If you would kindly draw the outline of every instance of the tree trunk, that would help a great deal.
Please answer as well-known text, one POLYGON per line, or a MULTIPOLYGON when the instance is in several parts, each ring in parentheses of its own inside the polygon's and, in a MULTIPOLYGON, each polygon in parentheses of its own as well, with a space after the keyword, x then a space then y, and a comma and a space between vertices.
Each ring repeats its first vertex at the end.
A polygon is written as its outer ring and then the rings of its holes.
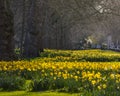
POLYGON ((13 53, 14 52, 13 49, 14 49, 13 46, 13 34, 14 36, 13 27, 13 16, 10 10, 9 11, 8 0, 0 0, 0 60, 8 60, 12 59, 13 53))
POLYGON ((26 8, 25 17, 26 15, 25 20, 25 35, 24 50, 24 54, 23 52, 24 57, 29 58, 34 57, 38 57, 39 55, 39 49, 37 43, 37 37, 39 33, 36 29, 36 19, 35 21, 36 18, 35 11, 36 13, 35 9, 36 5, 36 1, 32 0, 27 1, 25 2, 26 4, 26 8))

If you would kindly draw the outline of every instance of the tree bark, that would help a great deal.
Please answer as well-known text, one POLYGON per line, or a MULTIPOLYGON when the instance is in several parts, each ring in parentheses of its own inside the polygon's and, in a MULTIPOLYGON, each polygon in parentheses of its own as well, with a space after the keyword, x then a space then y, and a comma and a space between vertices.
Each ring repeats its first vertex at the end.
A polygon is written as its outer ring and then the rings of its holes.
POLYGON ((9 9, 9 4, 8 0, 0 0, 0 60, 9 60, 14 58, 12 58, 13 56, 14 51, 13 48, 14 50, 13 43, 13 37, 14 33, 13 30, 13 16, 10 10, 9 9))
POLYGON ((36 1, 32 0, 30 0, 25 2, 26 4, 26 10, 25 14, 26 18, 25 19, 25 32, 24 30, 25 34, 24 49, 23 55, 25 55, 23 56, 27 58, 38 57, 39 55, 40 48, 39 50, 38 46, 37 41, 38 43, 37 38, 39 33, 36 29, 36 1))

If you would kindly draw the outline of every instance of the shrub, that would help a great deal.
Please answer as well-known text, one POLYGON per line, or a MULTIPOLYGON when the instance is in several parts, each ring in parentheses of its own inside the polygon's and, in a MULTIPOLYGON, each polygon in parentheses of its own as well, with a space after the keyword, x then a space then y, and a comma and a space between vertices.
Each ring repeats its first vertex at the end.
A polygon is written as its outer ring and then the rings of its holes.
POLYGON ((24 88, 23 87, 25 83, 25 79, 22 78, 17 76, 8 76, 4 77, 0 77, 0 88, 2 88, 2 90, 12 91, 15 90, 23 90, 24 88))

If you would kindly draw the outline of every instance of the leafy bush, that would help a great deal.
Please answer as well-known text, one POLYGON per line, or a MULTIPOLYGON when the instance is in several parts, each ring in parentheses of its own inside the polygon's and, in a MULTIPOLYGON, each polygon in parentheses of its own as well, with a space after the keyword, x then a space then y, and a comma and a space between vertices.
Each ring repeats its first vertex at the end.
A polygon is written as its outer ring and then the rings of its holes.
POLYGON ((42 78, 40 79, 35 79, 33 80, 34 84, 33 91, 40 91, 49 90, 50 85, 49 78, 42 78))
POLYGON ((23 90, 24 82, 25 84, 25 79, 21 78, 22 77, 12 76, 9 76, 5 77, 0 77, 0 88, 2 88, 2 90, 12 91, 15 90, 23 90))
POLYGON ((25 90, 28 91, 33 91, 34 86, 34 82, 31 80, 26 80, 24 87, 25 90))

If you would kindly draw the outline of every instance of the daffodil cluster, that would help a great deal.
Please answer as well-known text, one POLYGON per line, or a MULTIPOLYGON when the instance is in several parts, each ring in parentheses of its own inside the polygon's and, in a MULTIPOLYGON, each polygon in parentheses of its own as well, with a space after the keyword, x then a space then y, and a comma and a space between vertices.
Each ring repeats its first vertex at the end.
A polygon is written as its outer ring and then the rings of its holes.
MULTIPOLYGON (((101 62, 79 61, 76 59, 80 59, 84 57, 86 60, 90 58, 94 59, 95 57, 101 59, 100 56, 105 56, 111 58, 115 58, 115 56, 120 56, 119 54, 115 53, 108 54, 107 52, 105 55, 104 51, 102 54, 100 50, 99 51, 93 50, 94 51, 87 50, 86 51, 53 51, 53 52, 55 56, 51 57, 50 55, 47 57, 42 57, 34 60, 34 59, 30 61, 25 60, 19 61, 6 62, 4 61, 0 62, 0 72, 11 74, 15 74, 19 76, 26 78, 24 79, 29 79, 35 81, 39 76, 39 80, 43 80, 44 84, 46 81, 49 82, 49 87, 52 88, 54 88, 53 87, 57 89, 62 88, 68 88, 72 90, 72 89, 94 91, 94 90, 98 90, 99 91, 104 90, 104 91, 109 89, 110 90, 114 89, 120 91, 120 62, 101 62), (85 57, 85 54, 86 54, 88 53, 87 57, 85 57), (63 54, 61 52, 67 52, 63 54), (62 55, 62 56, 60 55, 61 53, 62 55), (72 60, 69 59, 73 58, 72 59, 72 60)), ((48 52, 50 51, 49 49, 48 52)))

